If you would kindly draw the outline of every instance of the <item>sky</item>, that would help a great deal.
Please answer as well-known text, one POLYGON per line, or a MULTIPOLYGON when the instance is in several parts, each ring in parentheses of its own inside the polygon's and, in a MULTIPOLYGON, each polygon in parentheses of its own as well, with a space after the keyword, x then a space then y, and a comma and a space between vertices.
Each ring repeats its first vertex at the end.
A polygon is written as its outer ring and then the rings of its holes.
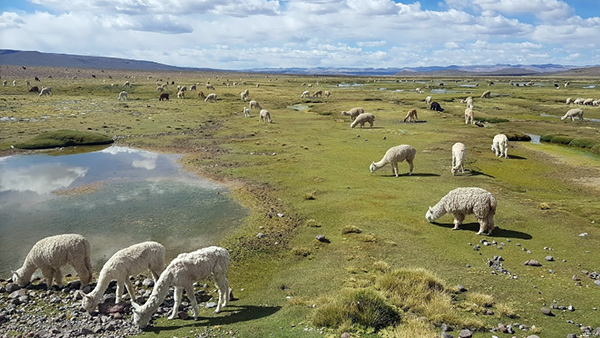
POLYGON ((281 0, 0 0, 0 49, 8 49, 123 58, 151 61, 177 66, 238 70, 258 68, 317 67, 373 68, 466 65, 525 64, 600 65, 600 0, 281 0))

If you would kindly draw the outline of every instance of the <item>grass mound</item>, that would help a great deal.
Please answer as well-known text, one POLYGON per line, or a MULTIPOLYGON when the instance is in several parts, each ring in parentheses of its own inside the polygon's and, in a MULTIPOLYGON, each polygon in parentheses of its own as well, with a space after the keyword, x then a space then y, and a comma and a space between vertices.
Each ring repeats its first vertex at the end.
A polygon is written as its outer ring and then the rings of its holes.
POLYGON ((568 146, 582 148, 590 150, 596 154, 600 154, 600 143, 594 139, 586 138, 578 138, 570 136, 555 134, 548 134, 546 135, 542 135, 540 138, 541 141, 546 142, 560 144, 568 146))
POLYGON ((43 149, 59 147, 96 145, 100 145, 113 143, 113 139, 103 135, 94 133, 70 130, 58 130, 56 131, 45 132, 36 136, 32 139, 26 142, 14 145, 16 148, 25 149, 43 149))

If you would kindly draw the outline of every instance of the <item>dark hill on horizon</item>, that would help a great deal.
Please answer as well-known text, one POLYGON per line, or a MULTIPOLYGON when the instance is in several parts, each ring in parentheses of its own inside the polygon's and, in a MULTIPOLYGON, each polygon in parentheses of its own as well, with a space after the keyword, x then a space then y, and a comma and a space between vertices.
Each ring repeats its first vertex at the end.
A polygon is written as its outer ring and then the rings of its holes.
POLYGON ((29 66, 92 69, 103 69, 139 71, 221 71, 255 73, 287 74, 313 76, 319 75, 342 76, 415 76, 456 77, 505 76, 509 77, 524 76, 591 77, 600 76, 600 66, 579 67, 551 64, 529 65, 517 65, 501 64, 497 65, 449 66, 381 68, 355 68, 333 67, 303 68, 258 68, 242 70, 234 70, 185 67, 179 67, 148 61, 108 57, 65 54, 0 49, 0 65, 25 67, 29 66))

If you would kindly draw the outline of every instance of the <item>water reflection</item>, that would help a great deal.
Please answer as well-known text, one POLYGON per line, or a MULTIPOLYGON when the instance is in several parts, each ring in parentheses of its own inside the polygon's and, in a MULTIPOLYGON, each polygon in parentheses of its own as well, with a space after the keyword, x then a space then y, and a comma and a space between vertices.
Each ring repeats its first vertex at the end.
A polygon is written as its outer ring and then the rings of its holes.
POLYGON ((129 245, 147 240, 154 240, 164 244, 170 257, 182 252, 213 244, 220 238, 237 227, 246 215, 246 210, 230 199, 225 188, 185 172, 177 162, 179 156, 159 154, 125 147, 112 146, 95 152, 54 156, 43 154, 16 156, 0 158, 0 277, 8 277, 10 269, 18 268, 32 245, 43 237, 63 233, 79 233, 87 237, 92 247, 92 261, 97 271, 102 263, 116 251, 129 245))

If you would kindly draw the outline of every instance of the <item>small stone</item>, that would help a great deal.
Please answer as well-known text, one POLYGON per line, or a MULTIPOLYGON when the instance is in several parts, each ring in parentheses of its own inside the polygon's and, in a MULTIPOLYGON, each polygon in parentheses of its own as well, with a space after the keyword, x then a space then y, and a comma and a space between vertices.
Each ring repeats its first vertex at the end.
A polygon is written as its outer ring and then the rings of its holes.
POLYGON ((587 232, 579 234, 579 237, 583 237, 588 236, 588 233, 587 232))
POLYGON ((554 261, 554 257, 552 256, 546 256, 545 259, 547 261, 554 261))
POLYGON ((443 332, 441 335, 442 338, 454 338, 454 336, 446 332, 443 332))
POLYGON ((570 304, 567 308, 567 310, 573 312, 571 311, 575 311, 575 308, 571 305, 570 304))
POLYGON ((340 337, 341 338, 350 338, 351 336, 351 334, 347 332, 343 332, 340 337))
POLYGON ((467 290, 468 289, 464 286, 460 284, 458 286, 458 291, 461 292, 466 292, 467 290))
POLYGON ((595 285, 600 286, 600 280, 595 280, 594 283, 595 285))
POLYGON ((442 331, 443 332, 449 332, 453 331, 453 329, 450 325, 446 324, 442 324, 440 328, 442 331))
POLYGON ((533 266, 542 266, 540 262, 538 260, 532 259, 533 260, 529 260, 524 263, 524 265, 533 266))
POLYGON ((472 333, 471 331, 467 329, 464 329, 460 331, 459 336, 461 338, 470 338, 472 337, 472 333))
POLYGON ((179 319, 184 320, 185 320, 189 318, 189 315, 187 311, 179 311, 177 315, 179 319))
POLYGON ((260 239, 261 238, 265 237, 266 235, 261 232, 260 232, 255 236, 260 239))
POLYGON ((325 243, 330 243, 330 240, 325 237, 325 235, 317 235, 316 238, 317 241, 325 243))
POLYGON ((207 302, 205 305, 206 308, 212 308, 217 306, 218 305, 214 302, 207 302))
POLYGON ((550 308, 544 307, 539 310, 545 315, 550 316, 554 316, 554 315, 551 310, 550 308))

